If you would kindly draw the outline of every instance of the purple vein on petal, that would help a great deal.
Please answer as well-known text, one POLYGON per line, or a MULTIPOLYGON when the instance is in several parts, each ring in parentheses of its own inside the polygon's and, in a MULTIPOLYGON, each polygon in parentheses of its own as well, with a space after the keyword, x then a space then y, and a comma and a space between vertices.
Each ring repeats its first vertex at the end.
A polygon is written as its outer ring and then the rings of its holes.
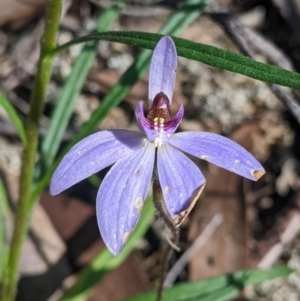
POLYGON ((97 172, 110 165, 122 158, 141 148, 145 142, 145 138, 142 133, 125 130, 111 130, 109 131, 102 131, 91 135, 82 140, 74 146, 70 150, 64 157, 55 171, 50 184, 50 194, 55 195, 97 172))
POLYGON ((165 93, 171 104, 173 95, 175 83, 176 76, 177 62, 177 54, 175 45, 172 39, 167 36, 163 36, 159 41, 157 45, 154 50, 151 61, 149 73, 149 91, 148 96, 151 108, 151 103, 157 94, 161 92, 165 93))
POLYGON ((261 164, 245 149, 237 143, 223 136, 206 132, 184 132, 173 135, 169 141, 172 145, 185 152, 200 158, 244 177, 256 181, 265 173, 265 171, 261 164))
POLYGON ((125 158, 117 162, 110 170, 105 177, 100 187, 97 197, 96 211, 98 224, 103 240, 110 251, 115 255, 119 254, 131 232, 136 225, 142 208, 149 189, 153 171, 155 152, 154 144, 148 143, 141 149, 137 150, 133 153, 125 158))
POLYGON ((167 209, 170 215, 174 220, 176 226, 179 226, 187 214, 192 209, 204 186, 205 182, 205 178, 197 166, 183 153, 171 145, 167 145, 157 149, 157 164, 159 180, 167 209))

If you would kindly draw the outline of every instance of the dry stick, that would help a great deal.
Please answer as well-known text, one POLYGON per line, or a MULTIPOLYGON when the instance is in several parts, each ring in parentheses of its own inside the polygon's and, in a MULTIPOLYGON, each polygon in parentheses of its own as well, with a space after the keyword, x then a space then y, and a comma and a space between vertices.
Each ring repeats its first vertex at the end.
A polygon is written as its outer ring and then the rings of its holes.
POLYGON ((162 256, 161 271, 159 276, 159 280, 158 284, 157 291, 156 301, 161 301, 162 299, 163 286, 166 273, 168 267, 168 263, 172 255, 174 249, 180 249, 176 246, 178 239, 179 235, 178 234, 178 230, 175 226, 171 217, 166 210, 165 205, 163 201, 162 192, 158 177, 157 170, 158 169, 154 168, 153 181, 153 202, 159 216, 159 218, 163 221, 166 228, 169 232, 166 233, 166 239, 168 243, 164 247, 162 252, 162 256))
POLYGON ((278 259, 282 253, 287 244, 291 242, 299 232, 300 228, 300 214, 297 212, 295 212, 292 218, 288 224, 284 232, 280 235, 279 240, 279 242, 274 245, 264 256, 258 264, 257 266, 260 268, 267 268, 273 265, 278 259))
MULTIPOLYGON (((254 58, 253 52, 251 47, 257 49, 267 57, 270 61, 279 66, 290 70, 292 66, 290 62, 283 53, 278 50, 274 45, 265 41, 263 44, 261 43, 263 39, 259 38, 255 33, 255 32, 245 28, 243 26, 239 21, 239 20, 217 5, 211 5, 207 11, 215 20, 223 26, 225 30, 238 47, 243 54, 248 56, 254 58), (262 47, 268 45, 267 50, 262 47), (250 37, 246 36, 251 32, 250 37), (281 59, 277 58, 281 57, 281 59)), ((300 124, 300 106, 292 94, 284 90, 281 86, 273 84, 267 84, 271 90, 277 97, 287 108, 292 114, 300 124)))
POLYGON ((172 285, 180 273, 190 261, 193 257, 206 243, 219 226, 223 220, 223 216, 220 212, 213 217, 193 243, 184 253, 172 268, 167 275, 163 286, 168 287, 172 285))
POLYGON ((300 38, 300 34, 299 30, 300 26, 300 5, 299 0, 272 0, 273 4, 278 8, 281 15, 285 20, 289 26, 293 31, 299 40, 300 38))
POLYGON ((300 106, 291 93, 286 92, 281 86, 273 84, 268 84, 268 85, 272 91, 281 101, 288 109, 292 114, 295 118, 300 125, 300 106))
POLYGON ((243 30, 245 37, 249 43, 255 50, 261 53, 264 53, 268 59, 271 63, 280 67, 286 69, 290 71, 295 71, 295 69, 291 60, 283 51, 271 42, 269 41, 263 36, 257 32, 247 27, 243 27, 243 30))

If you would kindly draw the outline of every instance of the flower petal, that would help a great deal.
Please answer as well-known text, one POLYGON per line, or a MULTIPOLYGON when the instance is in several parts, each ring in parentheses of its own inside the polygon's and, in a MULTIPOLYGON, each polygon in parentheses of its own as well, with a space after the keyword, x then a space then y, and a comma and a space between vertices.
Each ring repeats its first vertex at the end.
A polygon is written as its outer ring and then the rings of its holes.
POLYGON ((122 249, 132 230, 135 228, 149 188, 152 176, 155 156, 155 148, 153 144, 147 143, 143 148, 136 151, 134 153, 119 161, 112 167, 105 177, 100 187, 97 197, 96 209, 98 225, 103 239, 106 245, 112 254, 118 255, 122 249))
POLYGON ((111 130, 109 131, 102 131, 91 135, 82 140, 70 149, 70 150, 64 157, 58 166, 53 175, 50 185, 50 194, 55 195, 97 172, 110 165, 122 158, 129 155, 133 152, 142 147, 146 139, 142 133, 125 130, 111 130))
POLYGON ((173 220, 176 227, 180 225, 191 210, 201 193, 205 185, 205 178, 197 166, 185 155, 180 151, 170 145, 168 145, 157 149, 157 163, 159 180, 163 194, 166 207, 173 220))
POLYGON ((177 62, 177 54, 175 45, 171 37, 167 36, 163 36, 159 41, 154 50, 151 61, 149 73, 149 91, 148 95, 150 107, 152 102, 157 94, 161 92, 165 93, 171 104, 173 95, 175 83, 176 76, 177 62))
POLYGON ((163 144, 167 144, 170 138, 174 133, 179 125, 183 117, 184 113, 184 109, 183 105, 180 105, 180 107, 176 115, 168 122, 164 124, 164 126, 163 130, 158 129, 160 130, 155 129, 152 123, 146 118, 145 119, 143 108, 143 101, 139 101, 139 102, 136 107, 135 112, 137 122, 140 129, 147 137, 147 139, 151 142, 158 140, 163 144))
POLYGON ((184 108, 182 104, 181 104, 178 111, 172 120, 171 120, 164 125, 164 131, 169 141, 169 139, 174 133, 178 127, 181 122, 182 119, 184 115, 184 108))
POLYGON ((148 140, 151 140, 149 139, 153 134, 151 133, 155 131, 154 130, 153 127, 150 121, 146 118, 145 119, 143 107, 144 103, 143 101, 139 101, 135 109, 135 114, 137 123, 141 131, 147 136, 148 140))
POLYGON ((265 172, 265 171, 261 164, 245 149, 237 143, 223 136, 206 132, 184 132, 173 135, 169 142, 170 144, 185 152, 200 158, 244 177, 253 180, 258 180, 265 172))

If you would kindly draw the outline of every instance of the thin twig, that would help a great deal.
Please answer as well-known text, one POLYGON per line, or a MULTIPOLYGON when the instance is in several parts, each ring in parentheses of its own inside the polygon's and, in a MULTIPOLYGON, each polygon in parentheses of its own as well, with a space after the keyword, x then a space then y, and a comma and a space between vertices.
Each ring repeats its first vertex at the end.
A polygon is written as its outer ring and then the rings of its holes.
POLYGON ((168 273, 163 285, 164 287, 168 287, 172 285, 180 273, 190 261, 193 257, 206 243, 219 226, 221 223, 223 219, 223 215, 221 213, 217 213, 211 220, 197 238, 194 242, 184 253, 168 273))
POLYGON ((258 264, 257 266, 260 268, 267 268, 271 266, 278 260, 287 244, 291 242, 299 232, 300 228, 300 214, 297 212, 295 212, 292 218, 288 224, 284 232, 280 235, 279 242, 274 245, 265 255, 258 264))

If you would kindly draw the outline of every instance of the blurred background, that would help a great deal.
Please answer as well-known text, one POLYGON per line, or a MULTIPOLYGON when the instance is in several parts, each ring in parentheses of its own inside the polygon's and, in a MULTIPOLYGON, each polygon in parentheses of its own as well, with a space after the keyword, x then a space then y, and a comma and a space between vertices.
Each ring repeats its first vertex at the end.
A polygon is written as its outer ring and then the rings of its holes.
MULTIPOLYGON (((268 173, 256 184, 238 176, 203 162, 197 161, 207 179, 206 189, 181 228, 179 245, 183 251, 172 256, 170 266, 174 265, 185 250, 189 250, 198 236, 206 235, 187 265, 182 267, 176 282, 201 279, 252 267, 269 267, 275 264, 285 264, 296 270, 290 277, 247 289, 238 300, 300 300, 300 217, 299 138, 300 124, 295 118, 300 92, 285 87, 280 90, 256 80, 180 57, 172 109, 174 114, 182 103, 185 107, 185 116, 178 130, 210 131, 227 136, 244 146, 263 164, 268 173), (283 104, 290 97, 295 102, 294 111, 283 104), (216 216, 222 219, 215 224, 216 216)), ((98 187, 88 180, 78 184, 56 197, 50 197, 47 191, 43 193, 33 215, 30 231, 22 255, 20 280, 17 301, 58 301, 62 292, 76 281, 76 275, 105 247, 99 234, 95 214, 95 200, 98 187)), ((260 61, 298 72, 300 68, 300 0, 215 0, 179 37, 246 55, 260 61)), ((39 53, 39 40, 42 33, 46 0, 0 0, 0 90, 8 98, 24 121, 26 117, 39 53)), ((130 256, 117 268, 107 272, 93 289, 88 301, 112 301, 153 289, 159 276, 162 236, 155 220, 143 239, 139 240, 130 256)), ((135 59, 140 50, 123 44, 102 42, 98 46, 96 56, 77 101, 63 141, 63 145, 70 141, 99 105, 106 94, 135 59)), ((172 0, 127 0, 111 30, 157 32, 164 23, 185 1, 172 0)), ((12 212, 17 198, 22 146, 14 127, 4 110, 0 106, 0 175, 6 190, 12 212)), ((60 45, 94 30, 97 18, 115 1, 89 0, 65 0, 58 39, 60 45)), ((72 69, 72 64, 83 48, 81 43, 61 53, 55 61, 52 78, 48 90, 45 108, 41 121, 40 138, 44 136, 49 124, 49 120, 62 86, 72 69)), ((112 109, 99 126, 99 130, 118 128, 138 130, 134 116, 134 108, 139 100, 147 100, 148 87, 146 76, 132 88, 120 105, 112 109)), ((12 232, 13 213, 3 216, 5 223, 6 237, 12 232)), ((101 179, 105 172, 96 175, 101 179)))

